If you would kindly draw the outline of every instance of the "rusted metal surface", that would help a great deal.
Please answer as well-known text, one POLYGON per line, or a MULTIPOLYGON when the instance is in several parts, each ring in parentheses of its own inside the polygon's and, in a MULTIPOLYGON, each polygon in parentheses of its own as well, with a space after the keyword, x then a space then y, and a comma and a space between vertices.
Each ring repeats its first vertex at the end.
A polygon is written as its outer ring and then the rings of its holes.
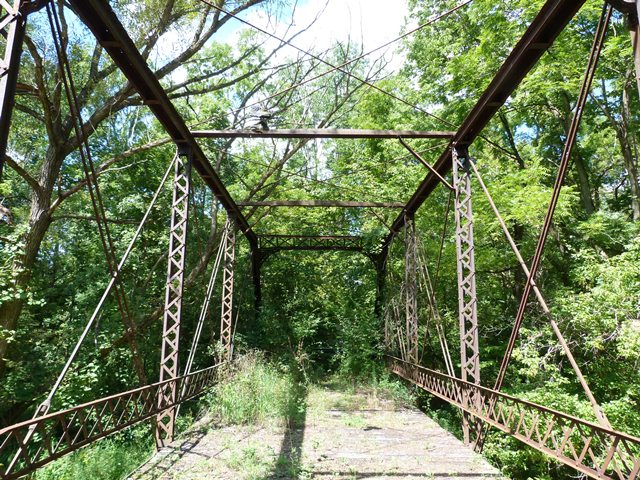
POLYGON ((233 304, 234 282, 235 256, 236 237, 234 222, 228 219, 225 225, 224 239, 223 260, 223 270, 222 293, 220 333, 220 341, 225 352, 227 361, 231 358, 232 352, 233 322, 233 304))
POLYGON ((193 156, 193 166, 227 212, 235 221, 238 228, 245 234, 252 248, 257 247, 257 238, 244 216, 188 128, 184 120, 173 105, 154 73, 149 67, 107 1, 99 0, 69 0, 73 9, 96 37, 98 41, 107 52, 132 85, 175 143, 190 148, 193 156))
MULTIPOLYGON (((451 168, 451 145, 470 145, 477 137, 541 57, 551 46, 556 38, 585 2, 585 0, 548 0, 523 35, 461 125, 451 143, 432 166, 444 178, 451 168)), ((407 213, 414 214, 440 182, 436 175, 431 174, 426 176, 408 202, 406 208, 407 213)), ((388 244, 403 227, 404 212, 396 218, 384 243, 388 244)))
POLYGON ((434 175, 450 190, 453 191, 454 187, 442 176, 419 154, 405 142, 403 138, 399 138, 400 143, 421 163, 434 175))
POLYGON ((424 131, 402 130, 368 130, 346 129, 332 129, 292 129, 270 130, 251 129, 235 130, 204 130, 191 132, 195 138, 271 138, 290 139, 294 138, 317 139, 396 139, 399 137, 421 139, 447 139, 453 137, 456 132, 448 131, 424 131))
POLYGON ((354 236, 347 236, 329 235, 319 236, 297 235, 259 235, 258 237, 260 250, 264 251, 297 250, 331 250, 354 251, 360 251, 364 250, 364 242, 362 237, 354 236))
POLYGON ((99 236, 109 272, 116 280, 113 292, 116 298, 121 319, 125 328, 125 334, 132 356, 133 364, 141 385, 146 385, 148 382, 136 335, 135 323, 131 311, 125 288, 120 277, 117 273, 117 259, 115 246, 108 222, 106 220, 106 211, 91 150, 87 136, 82 133, 83 125, 82 110, 78 97, 73 74, 65 45, 62 23, 57 9, 47 3, 46 8, 49 26, 51 30, 64 92, 68 103, 74 133, 78 142, 78 152, 80 157, 85 180, 98 230, 99 236))
POLYGON ((153 417, 159 413, 198 396, 215 383, 218 377, 219 364, 190 374, 138 388, 33 419, 0 430, 0 477, 4 480, 16 479, 36 470, 50 462, 89 444, 153 417), (155 403, 155 398, 164 398, 168 402, 169 396, 162 393, 170 390, 180 392, 170 403, 155 403), (25 437, 30 430, 36 431, 28 445, 22 444, 25 437))
MULTIPOLYGON (((160 365, 160 382, 179 377, 179 351, 185 266, 186 261, 189 207, 191 158, 190 152, 180 152, 175 162, 169 245, 167 278, 165 292, 165 303, 163 321, 163 332, 160 365)), ((176 414, 176 407, 171 407, 161 412, 157 417, 156 436, 156 446, 161 449, 173 440, 176 414)), ((158 405, 173 405, 178 395, 175 383, 169 383, 159 391, 158 405)))
POLYGON ((609 428, 611 427, 604 412, 594 396, 582 371, 572 353, 568 343, 564 337, 547 304, 540 290, 532 277, 528 268, 497 207, 478 170, 474 163, 470 161, 470 165, 494 213, 511 248, 514 253, 523 272, 528 279, 537 298, 540 306, 543 312, 550 324, 556 336, 584 391, 592 406, 594 413, 602 425, 609 428))
POLYGON ((0 179, 2 179, 4 160, 6 152, 13 108, 15 101, 15 93, 20 61, 26 26, 26 17, 21 10, 22 0, 14 0, 13 5, 5 2, 0 2, 0 33, 5 38, 4 53, 0 61, 0 179))
POLYGON ((380 202, 358 201, 323 200, 269 200, 267 201, 254 201, 238 202, 238 205, 242 207, 305 207, 309 208, 322 207, 361 208, 404 208, 404 203, 400 202, 380 202))
MULTIPOLYGON (((612 8, 609 4, 605 4, 595 33, 586 71, 584 75, 575 109, 566 138, 548 208, 545 217, 542 230, 539 236, 529 273, 520 302, 511 334, 503 359, 494 388, 498 391, 502 387, 506 373, 525 313, 529 296, 532 289, 532 284, 531 280, 535 280, 550 230, 554 213, 557 205, 564 180, 569 164, 572 151, 575 144, 580 123, 595 73, 599 57, 603 46, 607 28, 612 12, 612 8)), ((602 413, 597 416, 602 423, 608 424, 602 413)))
MULTIPOLYGON (((456 147, 452 151, 454 192, 454 209, 456 228, 456 247, 458 298, 458 310, 460 335, 461 379, 475 384, 480 384, 479 338, 478 331, 475 256, 472 204, 471 178, 468 171, 470 160, 467 150, 460 151, 456 147)), ((476 429, 473 421, 465 414, 463 418, 463 431, 465 443, 469 443, 471 431, 476 429)))
POLYGON ((394 357, 387 357, 391 371, 432 394, 460 408, 464 411, 514 437, 533 448, 592 478, 600 479, 631 480, 637 479, 640 471, 640 439, 533 403, 413 364, 394 357))
POLYGON ((407 360, 413 363, 418 363, 418 314, 417 291, 417 272, 418 268, 417 245, 415 219, 409 216, 405 221, 405 281, 404 285, 405 301, 405 310, 407 353, 407 360))

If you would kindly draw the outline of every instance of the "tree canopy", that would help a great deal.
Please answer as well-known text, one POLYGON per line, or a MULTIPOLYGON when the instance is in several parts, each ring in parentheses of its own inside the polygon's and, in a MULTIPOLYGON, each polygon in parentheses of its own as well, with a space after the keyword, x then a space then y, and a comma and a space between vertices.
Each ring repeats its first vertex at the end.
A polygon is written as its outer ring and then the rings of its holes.
MULTIPOLYGON (((50 30, 43 10, 29 17, 5 172, 0 188, 0 272, 0 423, 5 426, 29 417, 50 388, 109 280, 78 152, 79 143, 87 139, 95 159, 108 220, 118 254, 123 253, 176 150, 139 96, 73 12, 56 0, 83 117, 82 139, 75 135, 50 30)), ((123 24, 191 128, 232 129, 251 127, 261 108, 272 113, 271 128, 338 128, 456 130, 544 2, 477 0, 394 44, 392 50, 370 56, 356 38, 334 43, 326 52, 308 45, 312 55, 290 47, 309 26, 295 23, 295 2, 276 0, 216 1, 215 5, 194 0, 139 0, 111 2, 123 24), (229 41, 225 28, 252 13, 268 17, 285 32, 281 42, 245 24, 229 41), (391 56, 403 59, 400 70, 390 68, 391 56)), ((616 11, 611 22, 537 281, 589 384, 614 427, 640 437, 640 186, 638 177, 639 95, 627 18, 616 11)), ((254 311, 249 247, 239 234, 236 274, 237 349, 262 349, 275 358, 288 358, 318 375, 335 372, 354 378, 383 375, 384 321, 375 314, 376 268, 368 256, 350 252, 278 252, 262 265, 262 307, 254 311)), ((469 150, 527 264, 533 256, 603 3, 589 0, 469 150)), ((406 202, 427 173, 424 167, 395 140, 332 140, 202 139, 199 143, 236 201, 307 199, 406 202)), ((476 179, 473 183, 482 379, 489 386, 495 380, 526 279, 476 179)), ((593 412, 547 321, 532 295, 505 388, 510 393, 592 420, 593 412)), ((170 188, 165 188, 121 276, 132 307, 148 378, 157 379, 167 256, 170 188)), ((61 408, 122 390, 137 383, 114 299, 110 297, 54 403, 61 408)), ((375 251, 400 210, 385 208, 244 207, 243 212, 257 234, 358 235, 375 251)), ((453 353, 459 349, 454 228, 448 189, 439 186, 416 215, 420 252, 431 274, 442 324, 453 353)), ((191 213, 181 348, 188 348, 225 222, 224 210, 201 179, 194 175, 190 203, 191 213)), ((569 478, 566 470, 498 434, 489 439, 484 452, 514 478, 569 478)), ((419 294, 421 359, 434 368, 445 369, 425 292, 419 294)), ((384 299, 389 303, 399 296, 404 276, 403 235, 400 231, 390 250, 384 299)), ((196 362, 204 367, 214 359, 220 308, 218 284, 196 362)), ((407 30, 456 5, 457 1, 410 0, 407 30)), ((446 140, 411 140, 410 145, 431 163, 446 148, 446 140)))

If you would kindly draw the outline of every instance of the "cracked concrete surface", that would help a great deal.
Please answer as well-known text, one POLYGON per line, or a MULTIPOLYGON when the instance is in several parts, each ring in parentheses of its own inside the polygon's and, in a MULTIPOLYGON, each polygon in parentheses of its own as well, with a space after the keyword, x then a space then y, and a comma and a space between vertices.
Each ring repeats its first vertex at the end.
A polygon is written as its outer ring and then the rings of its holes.
POLYGON ((327 386, 311 388, 308 393, 303 426, 291 428, 272 426, 218 426, 210 419, 204 419, 168 448, 157 454, 130 477, 135 480, 264 479, 403 479, 446 478, 456 480, 478 480, 488 478, 504 478, 499 471, 420 411, 397 405, 391 400, 379 398, 366 391, 345 392, 327 386))

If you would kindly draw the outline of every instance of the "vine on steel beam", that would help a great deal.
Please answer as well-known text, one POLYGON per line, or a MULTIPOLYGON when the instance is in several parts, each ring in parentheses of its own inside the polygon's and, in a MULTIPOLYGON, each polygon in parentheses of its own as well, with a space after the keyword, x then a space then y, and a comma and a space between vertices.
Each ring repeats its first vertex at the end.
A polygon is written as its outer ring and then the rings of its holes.
MULTIPOLYGON (((455 147, 452 149, 453 169, 453 184, 455 189, 454 204, 456 227, 456 243, 460 336, 461 372, 461 379, 476 384, 480 384, 479 347, 478 334, 476 284, 474 248, 473 219, 471 197, 471 180, 468 163, 471 162, 467 152, 455 147)), ((467 445, 470 440, 470 428, 475 427, 466 412, 463 416, 463 427, 464 440, 467 445)))
MULTIPOLYGON (((181 150, 175 163, 169 246, 168 267, 165 297, 165 303, 163 323, 163 332, 160 369, 160 382, 177 378, 179 374, 179 346, 185 266, 187 242, 189 197, 191 178, 191 150, 181 150)), ((164 447, 173 440, 176 412, 177 386, 175 382, 164 383, 158 394, 158 407, 169 406, 157 416, 156 443, 158 448, 164 447)))
POLYGON ((407 344, 407 360, 412 363, 417 363, 418 359, 418 317, 417 294, 417 267, 418 263, 417 252, 417 244, 415 222, 413 217, 407 216, 405 219, 405 301, 407 344))
POLYGON ((235 247, 236 239, 235 224, 231 219, 227 219, 225 226, 224 253, 224 263, 222 291, 221 319, 220 334, 220 341, 225 352, 227 360, 230 360, 232 355, 233 317, 234 268, 235 266, 235 247))

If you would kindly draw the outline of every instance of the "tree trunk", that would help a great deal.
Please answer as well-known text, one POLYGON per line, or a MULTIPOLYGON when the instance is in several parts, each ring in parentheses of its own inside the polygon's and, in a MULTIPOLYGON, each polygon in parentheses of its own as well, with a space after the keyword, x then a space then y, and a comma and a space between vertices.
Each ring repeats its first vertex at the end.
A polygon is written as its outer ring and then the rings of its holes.
MULTIPOLYGON (((595 210, 595 206, 592 195, 591 184, 586 160, 580 153, 578 146, 576 145, 573 150, 572 158, 576 170, 581 202, 587 215, 591 215, 595 210)), ((573 115, 569 97, 564 91, 562 97, 562 102, 564 117, 562 120, 563 129, 566 137, 569 133, 570 127, 573 115)))
POLYGON ((624 88, 622 94, 622 121, 616 129, 617 136, 620 144, 624 163, 627 173, 630 186, 632 215, 634 221, 640 221, 640 185, 638 179, 637 159, 631 142, 629 124, 630 121, 629 90, 631 83, 627 83, 624 88))
POLYGON ((580 196, 583 207, 587 215, 591 215, 595 210, 595 205, 592 196, 591 186, 587 168, 586 167, 583 157, 578 153, 574 153, 573 158, 574 164, 576 169, 578 182, 580 190, 580 196))
MULTIPOLYGON (((40 189, 32 191, 28 230, 23 237, 24 251, 14 262, 13 269, 16 273, 13 286, 17 292, 26 292, 41 244, 52 221, 50 210, 52 193, 64 155, 56 147, 51 147, 47 152, 46 158, 41 169, 41 176, 40 189)), ((11 331, 15 331, 25 300, 25 295, 21 294, 18 298, 4 303, 0 305, 0 328, 11 331)), ((9 342, 5 336, 0 336, 0 378, 4 374, 9 347, 9 342)))

